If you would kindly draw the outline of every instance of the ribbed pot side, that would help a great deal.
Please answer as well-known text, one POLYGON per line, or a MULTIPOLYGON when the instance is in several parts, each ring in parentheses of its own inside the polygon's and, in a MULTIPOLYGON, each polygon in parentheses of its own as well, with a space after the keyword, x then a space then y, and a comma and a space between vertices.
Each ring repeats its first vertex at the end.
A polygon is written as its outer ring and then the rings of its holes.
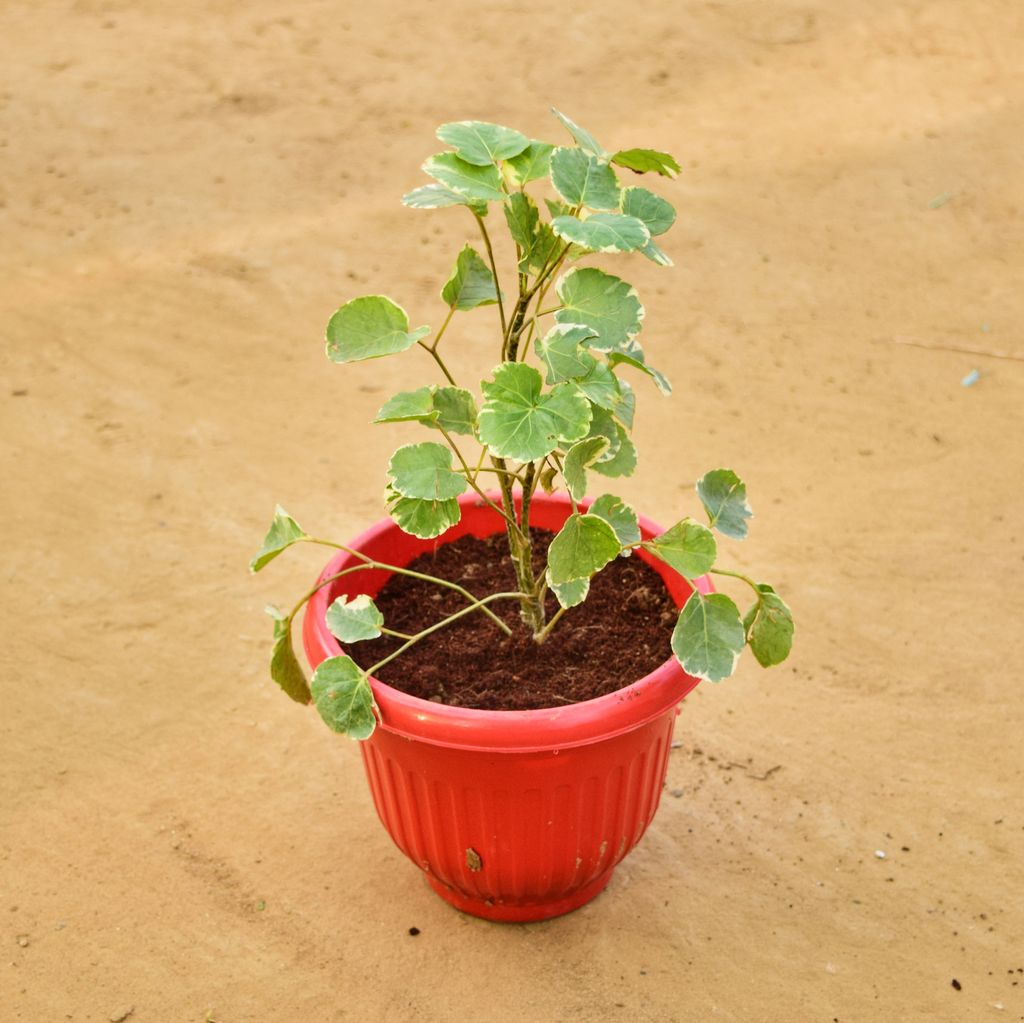
MULTIPOLYGON (((451 707, 411 697, 373 678, 371 682, 382 719, 372 738, 360 744, 367 776, 379 817, 399 849, 423 871, 434 890, 458 909, 490 920, 531 922, 567 913, 592 899, 606 886, 615 867, 639 841, 655 814, 666 775, 673 725, 680 701, 697 683, 671 658, 642 680, 623 679, 624 688, 595 700, 536 711, 482 711, 451 707)), ((382 520, 348 545, 378 560, 400 565, 464 535, 486 536, 504 528, 498 516, 473 495, 461 497, 462 521, 437 540, 422 541, 403 533, 389 520, 382 520)), ((304 646, 312 666, 343 651, 324 623, 327 607, 338 595, 375 594, 389 577, 382 571, 358 572, 323 587, 308 604, 303 625, 304 646)), ((557 532, 572 509, 564 495, 538 495, 531 506, 531 524, 557 532)), ((691 591, 688 582, 666 566, 638 552, 661 576, 680 607, 691 591)), ((355 563, 352 556, 341 552, 324 569, 321 580, 355 563)), ((657 525, 641 517, 644 538, 661 533, 657 525)), ((711 591, 709 580, 699 580, 701 591, 711 591)))

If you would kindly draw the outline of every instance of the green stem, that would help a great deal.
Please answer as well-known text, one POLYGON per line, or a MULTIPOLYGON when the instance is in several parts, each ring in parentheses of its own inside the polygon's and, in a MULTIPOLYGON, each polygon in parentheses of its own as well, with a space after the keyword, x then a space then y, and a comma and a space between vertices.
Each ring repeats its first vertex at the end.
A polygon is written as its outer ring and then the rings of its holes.
POLYGON ((446 366, 443 360, 438 354, 434 348, 426 344, 422 340, 417 342, 418 345, 430 354, 452 386, 458 386, 454 378, 446 366))
POLYGON ((412 645, 456 620, 473 611, 479 609, 487 611, 486 604, 499 599, 516 599, 521 598, 525 595, 517 591, 493 594, 479 600, 473 604, 454 613, 411 637, 400 647, 392 653, 365 671, 367 675, 373 675, 378 671, 400 655, 412 645))
POLYGON ((760 600, 763 595, 757 584, 749 577, 741 573, 715 568, 709 569, 712 574, 725 576, 740 579, 753 589, 760 600))
POLYGON ((453 317, 457 307, 453 305, 449 309, 449 311, 438 332, 430 348, 436 351, 437 347, 453 317))
POLYGON ((547 638, 565 613, 567 609, 561 606, 558 611, 553 615, 551 619, 539 632, 534 635, 534 641, 538 644, 542 644, 547 638))
MULTIPOLYGON (((463 587, 453 582, 409 569, 377 561, 350 547, 314 537, 307 537, 304 541, 344 551, 355 557, 364 563, 361 567, 367 569, 380 569, 394 574, 403 575, 429 582, 454 590, 471 602, 476 602, 478 598, 463 587)), ((485 606, 482 609, 506 635, 511 635, 511 631, 505 623, 485 606)), ((349 572, 360 570, 356 566, 342 572, 331 578, 337 578, 349 572)), ((303 600, 307 599, 329 580, 317 585, 303 600)))
POLYGON ((506 320, 496 266, 490 239, 482 217, 476 212, 472 211, 479 226, 488 256, 492 273, 494 280, 502 332, 503 337, 507 329, 506 320))

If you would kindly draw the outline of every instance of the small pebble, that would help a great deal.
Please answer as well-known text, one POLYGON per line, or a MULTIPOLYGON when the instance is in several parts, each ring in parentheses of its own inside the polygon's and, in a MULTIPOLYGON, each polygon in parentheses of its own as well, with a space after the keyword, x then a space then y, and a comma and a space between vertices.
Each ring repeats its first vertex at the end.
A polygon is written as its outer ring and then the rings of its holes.
POLYGON ((980 379, 980 370, 974 369, 967 374, 962 380, 961 383, 963 387, 969 387, 974 385, 980 379))
POLYGON ((20 947, 25 948, 29 946, 30 942, 28 937, 24 935, 20 935, 17 940, 20 947))
POLYGON ((961 983, 954 977, 951 982, 951 985, 955 990, 960 991, 962 987, 961 983))
POLYGON ((684 794, 684 789, 672 789, 670 793, 674 798, 682 798, 684 794))
POLYGON ((134 1006, 130 1006, 126 1008, 111 1014, 109 1018, 111 1023, 122 1023, 130 1017, 134 1012, 134 1006))
POLYGON ((885 851, 881 850, 875 850, 874 856, 879 859, 885 859, 886 855, 885 851))

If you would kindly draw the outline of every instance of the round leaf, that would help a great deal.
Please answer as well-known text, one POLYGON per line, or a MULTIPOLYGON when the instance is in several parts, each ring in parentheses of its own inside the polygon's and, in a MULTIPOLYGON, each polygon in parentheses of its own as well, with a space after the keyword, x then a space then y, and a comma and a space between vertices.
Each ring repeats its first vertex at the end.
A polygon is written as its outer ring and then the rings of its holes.
POLYGON ((520 132, 492 123, 477 121, 463 121, 444 124, 438 128, 436 134, 439 139, 456 149, 462 159, 471 164, 483 166, 516 156, 524 151, 529 144, 529 139, 520 132))
POLYGON ((608 449, 610 445, 608 439, 603 436, 595 436, 579 441, 570 448, 565 457, 563 465, 563 476, 568 490, 573 499, 577 501, 582 500, 586 492, 586 469, 599 459, 608 449))
POLYGON ((314 673, 311 685, 313 698, 318 711, 325 722, 333 731, 344 734, 353 739, 365 739, 370 737, 377 726, 374 711, 375 704, 367 676, 348 655, 341 655, 325 659, 314 673))
POLYGON ((650 234, 643 222, 633 217, 612 213, 595 213, 585 221, 573 216, 561 216, 554 219, 550 225, 557 236, 592 252, 626 252, 643 248, 650 240, 650 234))
POLYGON ((388 474, 390 485, 394 491, 404 497, 432 501, 443 501, 457 497, 467 489, 468 483, 464 476, 452 471, 452 454, 449 448, 435 441, 406 445, 396 450, 389 463, 388 474))
POLYGON ((589 578, 578 579, 560 584, 556 584, 551 581, 550 570, 546 570, 546 583, 555 595, 561 607, 570 608, 581 604, 589 595, 590 582, 589 578))
POLYGON ((617 152, 611 158, 613 163, 640 174, 651 172, 673 179, 680 172, 680 166, 672 156, 663 152, 647 149, 631 149, 617 152))
POLYGON ((620 187, 613 171, 605 162, 576 148, 555 148, 550 159, 550 176, 555 189, 570 207, 584 207, 601 210, 618 210, 621 199, 620 187))
POLYGON ((473 436, 476 430, 477 410, 473 396, 469 391, 452 386, 436 387, 433 399, 437 425, 450 433, 473 436))
POLYGON ((613 528, 620 543, 624 547, 633 546, 641 540, 641 533, 636 512, 633 508, 614 495, 605 494, 597 498, 589 507, 588 514, 601 518, 613 528))
POLYGON ((345 363, 384 356, 406 350, 429 333, 429 327, 420 327, 410 333, 408 318, 404 309, 385 296, 365 296, 346 303, 329 320, 326 335, 328 356, 334 363, 345 363))
POLYGON ((526 149, 516 156, 508 160, 507 165, 511 176, 515 184, 522 186, 532 181, 547 177, 550 169, 550 159, 554 146, 544 142, 533 140, 526 149))
POLYGON ((748 533, 748 520, 753 514, 747 500, 745 483, 730 469, 716 469, 704 475, 696 484, 697 493, 707 512, 711 526, 725 535, 735 539, 744 539, 748 533))
POLYGON ((668 201, 642 187, 631 187, 623 190, 621 208, 623 213, 643 221, 652 237, 665 233, 671 228, 676 218, 676 211, 668 201))
POLYGON ((608 364, 613 367, 624 363, 640 370, 649 376, 664 395, 671 395, 672 387, 670 381, 663 373, 646 364, 644 354, 638 345, 634 344, 629 353, 620 351, 610 352, 608 356, 608 364))
POLYGON ((482 384, 484 399, 478 418, 479 436, 495 456, 526 462, 539 458, 555 450, 560 441, 572 442, 585 436, 590 422, 590 406, 586 399, 571 383, 559 384, 547 393, 541 395, 542 381, 540 373, 532 367, 519 363, 504 363, 495 370, 493 380, 482 384))
POLYGON ((594 470, 607 477, 616 478, 630 476, 635 470, 637 463, 637 453, 635 445, 621 425, 615 423, 618 436, 618 445, 614 455, 605 461, 600 461, 593 466, 594 470))
POLYGON ((472 199, 485 202, 492 201, 504 201, 505 195, 502 186, 501 173, 495 165, 480 166, 467 162, 454 153, 441 153, 430 158, 423 165, 422 169, 429 175, 456 192, 472 199))
POLYGON ((390 489, 386 495, 389 514, 398 526, 405 532, 423 539, 431 539, 440 535, 460 521, 461 511, 456 499, 437 501, 403 497, 390 489))
POLYGON ((331 633, 341 642, 348 643, 374 639, 380 636, 384 618, 372 599, 367 595, 361 594, 349 600, 344 596, 338 597, 327 610, 326 623, 331 633))
POLYGON ((577 324, 564 323, 555 325, 546 335, 535 342, 535 350, 547 369, 546 382, 550 384, 586 377, 599 363, 582 349, 581 345, 595 336, 595 332, 591 328, 577 324))
POLYGON ((769 587, 763 584, 758 587, 761 593, 760 599, 751 609, 744 621, 748 643, 758 662, 764 667, 769 667, 780 663, 786 659, 791 651, 794 628, 792 613, 783 600, 769 587))
POLYGON ((743 625, 736 605, 727 595, 719 593, 707 595, 694 591, 682 609, 673 632, 671 643, 674 654, 685 671, 692 676, 716 683, 732 674, 745 641, 743 625))
POLYGON ((628 348, 634 338, 640 331, 645 311, 634 288, 626 282, 597 268, 573 268, 557 282, 556 291, 563 305, 555 314, 556 322, 585 325, 597 336, 587 341, 587 348, 607 352, 628 348))
POLYGON ((659 536, 644 543, 643 547, 673 568, 682 575, 690 579, 703 575, 711 569, 717 555, 717 545, 713 534, 707 527, 688 518, 681 521, 659 536))
POLYGON ((275 516, 264 539, 261 549, 251 560, 249 567, 251 572, 256 573, 294 543, 306 539, 307 535, 290 515, 279 505, 275 508, 275 516))
POLYGON ((588 578, 605 566, 619 554, 621 548, 613 528, 602 519, 593 515, 575 513, 569 517, 549 546, 547 572, 552 583, 559 585, 575 580, 588 578))

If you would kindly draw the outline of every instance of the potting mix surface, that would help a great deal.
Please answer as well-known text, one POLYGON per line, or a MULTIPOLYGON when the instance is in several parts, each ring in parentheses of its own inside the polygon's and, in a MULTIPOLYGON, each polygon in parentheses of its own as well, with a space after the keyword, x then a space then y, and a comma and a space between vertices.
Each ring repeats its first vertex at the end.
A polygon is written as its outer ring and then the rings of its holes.
MULTIPOLYGON (((530 710, 586 700, 608 694, 645 676, 671 656, 670 638, 679 611, 658 574, 635 555, 615 559, 593 578, 588 600, 564 614, 544 644, 537 644, 521 619, 518 600, 494 602, 492 609, 514 632, 509 638, 483 613, 470 614, 419 642, 378 672, 376 677, 411 695, 455 706, 489 710, 530 710)), ((459 583, 477 596, 517 589, 504 532, 483 539, 467 536, 416 559, 407 567, 459 583)), ((374 598, 389 628, 410 635, 467 606, 465 597, 425 580, 394 575, 374 598)), ((352 644, 345 649, 361 667, 368 668, 404 643, 400 639, 384 636, 376 640, 352 644)), ((533 530, 534 568, 541 571, 551 532, 533 530)), ((549 619, 558 611, 558 601, 548 592, 545 608, 549 619)))

